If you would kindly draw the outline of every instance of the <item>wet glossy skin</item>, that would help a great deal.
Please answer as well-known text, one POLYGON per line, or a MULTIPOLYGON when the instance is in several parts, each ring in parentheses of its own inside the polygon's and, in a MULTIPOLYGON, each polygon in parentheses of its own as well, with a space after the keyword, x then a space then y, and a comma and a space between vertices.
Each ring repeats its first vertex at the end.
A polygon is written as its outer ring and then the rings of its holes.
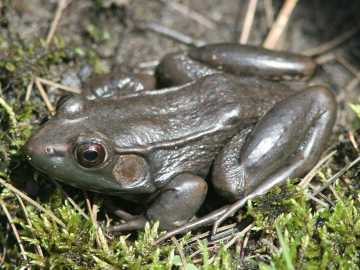
POLYGON ((157 82, 159 90, 149 90, 154 88, 152 79, 146 76, 114 77, 105 82, 99 81, 96 86, 86 87, 84 96, 74 96, 62 102, 55 117, 45 123, 25 146, 31 164, 39 170, 58 180, 80 188, 117 196, 147 205, 143 215, 135 217, 119 210, 117 214, 128 222, 118 226, 113 230, 122 231, 142 228, 146 220, 160 220, 161 227, 168 230, 178 228, 167 236, 216 221, 214 229, 228 216, 232 215, 248 199, 262 194, 275 185, 283 182, 290 177, 299 177, 312 168, 319 159, 329 137, 336 117, 336 103, 332 94, 326 87, 316 86, 298 91, 294 91, 289 80, 311 76, 316 66, 310 58, 282 52, 275 52, 253 47, 228 44, 218 44, 165 56, 157 69, 157 82), (188 223, 204 201, 209 183, 217 192, 235 204, 226 206, 193 223, 188 223), (277 80, 287 80, 283 84, 277 80))

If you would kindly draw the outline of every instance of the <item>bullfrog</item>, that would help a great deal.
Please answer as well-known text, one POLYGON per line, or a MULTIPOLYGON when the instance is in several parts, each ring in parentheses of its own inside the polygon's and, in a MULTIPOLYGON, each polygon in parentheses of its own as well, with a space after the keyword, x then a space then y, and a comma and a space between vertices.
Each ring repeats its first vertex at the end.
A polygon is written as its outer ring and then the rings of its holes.
POLYGON ((258 47, 227 43, 207 45, 165 55, 156 69, 156 80, 141 74, 114 74, 104 80, 97 79, 84 87, 82 95, 75 95, 61 99, 57 107, 56 115, 42 125, 26 144, 25 151, 31 164, 40 171, 55 179, 78 188, 114 196, 144 205, 143 215, 133 215, 119 209, 118 215, 126 222, 112 227, 112 231, 129 231, 141 229, 148 220, 158 220, 162 229, 169 231, 168 236, 187 231, 196 227, 213 224, 213 234, 225 218, 233 215, 247 200, 266 193, 272 187, 283 183, 289 178, 301 177, 317 163, 329 139, 336 118, 337 104, 333 93, 324 85, 309 86, 305 83, 295 84, 312 76, 317 65, 310 57, 282 51, 273 51, 258 47), (206 198, 209 185, 230 203, 198 219, 193 219, 206 198))

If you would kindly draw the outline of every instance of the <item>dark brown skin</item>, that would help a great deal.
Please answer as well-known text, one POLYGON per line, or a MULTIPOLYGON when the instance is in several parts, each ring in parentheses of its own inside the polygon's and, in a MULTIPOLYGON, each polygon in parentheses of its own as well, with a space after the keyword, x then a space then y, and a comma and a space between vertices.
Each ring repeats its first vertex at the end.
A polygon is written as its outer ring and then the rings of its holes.
POLYGON ((336 117, 336 102, 332 93, 325 86, 313 86, 300 91, 293 91, 289 84, 273 80, 288 80, 310 77, 317 66, 310 58, 299 55, 234 44, 217 44, 165 56, 157 69, 158 87, 175 86, 153 91, 149 78, 135 75, 118 81, 113 79, 94 88, 87 88, 84 96, 74 96, 62 102, 55 117, 46 122, 25 146, 32 166, 52 177, 79 188, 118 196, 136 202, 146 202, 148 206, 143 215, 134 216, 121 210, 116 211, 117 215, 128 222, 112 228, 113 231, 128 231, 142 228, 147 220, 159 220, 162 228, 170 231, 162 240, 175 234, 182 233, 194 228, 214 223, 213 234, 224 219, 234 214, 249 199, 267 192, 271 187, 283 183, 286 179, 302 176, 316 164, 330 136, 336 117), (189 224, 206 197, 208 184, 212 184, 217 192, 233 203, 189 224))

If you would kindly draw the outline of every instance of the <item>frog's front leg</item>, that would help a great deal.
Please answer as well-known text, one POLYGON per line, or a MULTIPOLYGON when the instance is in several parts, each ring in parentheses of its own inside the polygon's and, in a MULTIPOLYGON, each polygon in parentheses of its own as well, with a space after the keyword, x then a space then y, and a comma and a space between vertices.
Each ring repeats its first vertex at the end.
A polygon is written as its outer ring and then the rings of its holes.
POLYGON ((232 200, 237 200, 233 205, 229 207, 225 214, 215 222, 213 233, 225 218, 234 214, 249 199, 265 193, 274 186, 283 182, 289 178, 300 177, 310 170, 317 162, 329 139, 336 117, 336 101, 331 91, 324 87, 316 86, 300 92, 284 100, 273 108, 261 119, 247 139, 240 151, 237 146, 239 142, 232 139, 215 161, 212 180, 217 191, 232 200), (235 150, 237 154, 233 155, 235 150))
POLYGON ((125 223, 111 228, 110 231, 114 232, 135 230, 143 228, 147 220, 159 220, 161 229, 170 230, 183 225, 191 219, 199 209, 205 199, 207 191, 207 183, 202 178, 188 173, 184 173, 176 176, 168 185, 161 189, 160 193, 146 211, 144 215, 135 217, 129 220, 125 223))

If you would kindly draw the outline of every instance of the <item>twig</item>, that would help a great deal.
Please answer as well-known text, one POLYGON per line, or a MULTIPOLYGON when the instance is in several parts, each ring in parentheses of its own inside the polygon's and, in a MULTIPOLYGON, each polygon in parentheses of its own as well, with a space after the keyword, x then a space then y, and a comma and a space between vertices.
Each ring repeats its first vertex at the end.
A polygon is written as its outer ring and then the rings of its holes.
POLYGON ((353 132, 350 130, 348 132, 348 136, 351 143, 355 150, 359 153, 359 147, 355 139, 353 132))
MULTIPOLYGON (((335 204, 332 200, 328 199, 330 198, 323 193, 321 192, 316 195, 320 197, 320 198, 315 197, 308 193, 306 193, 307 197, 315 201, 320 204, 324 205, 325 206, 327 204, 333 207, 335 206, 335 204)), ((310 190, 314 190, 318 187, 316 186, 315 186, 310 183, 309 186, 312 189, 310 190)))
POLYGON ((86 192, 84 192, 86 199, 86 205, 87 205, 90 216, 90 218, 96 230, 96 238, 98 246, 102 248, 104 252, 108 253, 109 249, 106 239, 100 226, 98 225, 97 220, 97 216, 98 208, 96 204, 95 203, 92 207, 86 192))
POLYGON ((20 237, 13 220, 3 200, 1 198, 0 200, 0 204, 4 212, 5 216, 6 216, 13 231, 15 237, 20 249, 21 254, 24 260, 27 261, 28 259, 26 255, 26 253, 23 245, 21 241, 20 237))
POLYGON ((39 79, 40 78, 35 78, 35 83, 43 100, 44 101, 46 106, 51 114, 54 114, 55 110, 49 99, 47 94, 39 79))
POLYGON ((50 211, 41 206, 40 204, 35 201, 19 190, 10 184, 9 184, 4 180, 0 178, 0 184, 2 185, 19 196, 26 201, 31 204, 38 209, 43 212, 51 218, 58 224, 63 227, 65 227, 65 224, 50 211))
POLYGON ((243 26, 239 42, 241 44, 246 44, 248 41, 250 33, 252 27, 255 14, 257 5, 257 0, 249 0, 248 5, 247 12, 245 17, 243 26))
POLYGON ((223 237, 215 239, 216 240, 212 240, 212 238, 210 239, 209 244, 210 246, 210 244, 215 245, 219 243, 227 242, 231 240, 234 236, 234 233, 233 233, 229 235, 224 235, 223 237))
POLYGON ((193 46, 200 46, 205 44, 205 42, 201 40, 196 40, 191 37, 180 32, 169 28, 154 22, 150 22, 138 21, 135 26, 142 30, 147 30, 156 33, 183 44, 193 46))
POLYGON ((192 9, 189 8, 189 7, 177 2, 173 1, 169 2, 170 1, 161 0, 162 3, 166 4, 171 8, 176 11, 180 13, 184 16, 189 18, 210 29, 212 29, 216 28, 216 25, 210 20, 201 14, 192 9))
POLYGON ((27 88, 25 98, 25 102, 28 102, 30 99, 33 88, 34 82, 34 78, 31 78, 31 80, 28 85, 27 88))
POLYGON ((223 241, 225 239, 230 238, 234 235, 240 231, 236 228, 231 228, 233 229, 229 229, 222 232, 217 232, 217 234, 213 236, 210 237, 211 242, 216 242, 223 241))
POLYGON ((300 188, 304 188, 310 183, 313 178, 319 171, 323 164, 324 164, 333 157, 336 153, 336 151, 334 150, 327 155, 318 162, 315 167, 312 168, 310 172, 306 175, 298 185, 300 188))
POLYGON ((187 266, 186 259, 184 252, 184 251, 180 245, 178 241, 175 237, 174 235, 172 238, 171 236, 171 240, 175 245, 179 253, 182 265, 181 269, 186 270, 187 266))
MULTIPOLYGON (((189 244, 206 237, 210 235, 210 231, 207 231, 207 232, 194 236, 191 238, 189 240, 186 244, 189 244)), ((233 224, 225 225, 219 228, 218 233, 213 238, 217 236, 219 234, 225 231, 231 230, 235 228, 237 225, 237 223, 231 223, 233 224)))
MULTIPOLYGON (((197 264, 202 262, 203 260, 203 258, 199 258, 195 259, 194 257, 202 253, 202 250, 198 249, 187 257, 189 257, 190 260, 191 258, 192 263, 197 264)), ((219 245, 216 244, 218 243, 208 243, 207 248, 209 252, 215 251, 219 249, 219 245)))
MULTIPOLYGON (((22 209, 24 213, 25 218, 30 228, 32 228, 33 227, 27 211, 23 201, 21 198, 18 194, 15 194, 16 197, 19 202, 22 209)), ((40 245, 39 244, 35 244, 35 248, 36 248, 38 254, 43 258, 44 256, 40 245)))
POLYGON ((51 24, 51 26, 46 39, 46 45, 49 46, 52 40, 57 28, 63 12, 64 10, 70 2, 72 0, 68 0, 70 1, 68 3, 67 0, 59 0, 55 14, 54 18, 51 24))
POLYGON ((308 198, 309 198, 319 204, 325 207, 326 208, 330 207, 329 206, 327 203, 319 199, 311 194, 307 194, 308 198))
POLYGON ((81 94, 82 92, 81 90, 76 88, 60 84, 43 78, 37 77, 38 80, 42 83, 53 87, 58 88, 62 90, 76 94, 81 94))
POLYGON ((336 191, 334 187, 330 185, 329 188, 334 195, 337 201, 341 201, 341 199, 339 195, 336 191))
POLYGON ((332 52, 328 52, 330 53, 327 53, 320 55, 319 56, 315 58, 315 62, 319 65, 322 65, 330 62, 336 59, 336 55, 332 52))
POLYGON ((137 68, 141 69, 154 68, 157 66, 158 66, 159 62, 159 60, 151 60, 153 61, 148 61, 139 63, 137 66, 137 68))
POLYGON ((250 232, 246 233, 241 249, 240 257, 243 258, 245 255, 245 250, 248 244, 249 239, 250 237, 250 233, 248 233, 250 232))
POLYGON ((360 26, 355 26, 355 27, 347 31, 333 39, 329 41, 324 43, 317 47, 305 50, 304 54, 310 56, 314 56, 318 55, 323 54, 339 46, 351 38, 360 30, 360 26))
MULTIPOLYGON (((248 232, 254 227, 255 223, 251 223, 241 231, 234 236, 224 247, 226 249, 230 248, 239 238, 243 236, 248 232)), ((216 256, 214 256, 208 260, 210 265, 214 260, 216 256)))
POLYGON ((278 42, 288 23, 290 17, 298 1, 299 0, 286 0, 286 1, 282 7, 270 31, 263 44, 263 47, 270 49, 274 49, 276 46, 278 42))
POLYGON ((234 236, 233 239, 232 239, 223 247, 226 249, 230 248, 239 238, 243 236, 254 227, 255 223, 252 223, 250 224, 241 231, 234 236))
POLYGON ((346 86, 346 88, 345 86, 346 91, 351 92, 360 82, 358 78, 357 77, 357 76, 351 80, 346 86))
POLYGON ((312 193, 313 196, 317 196, 316 195, 324 190, 337 180, 338 178, 355 165, 360 162, 360 156, 354 160, 343 168, 337 173, 330 178, 324 185, 320 187, 312 193))
POLYGON ((2 254, 0 256, 0 267, 3 265, 6 257, 7 248, 6 247, 2 247, 3 251, 2 249, 2 254))
POLYGON ((346 59, 341 55, 337 54, 335 60, 343 66, 359 80, 360 80, 360 71, 346 59))

